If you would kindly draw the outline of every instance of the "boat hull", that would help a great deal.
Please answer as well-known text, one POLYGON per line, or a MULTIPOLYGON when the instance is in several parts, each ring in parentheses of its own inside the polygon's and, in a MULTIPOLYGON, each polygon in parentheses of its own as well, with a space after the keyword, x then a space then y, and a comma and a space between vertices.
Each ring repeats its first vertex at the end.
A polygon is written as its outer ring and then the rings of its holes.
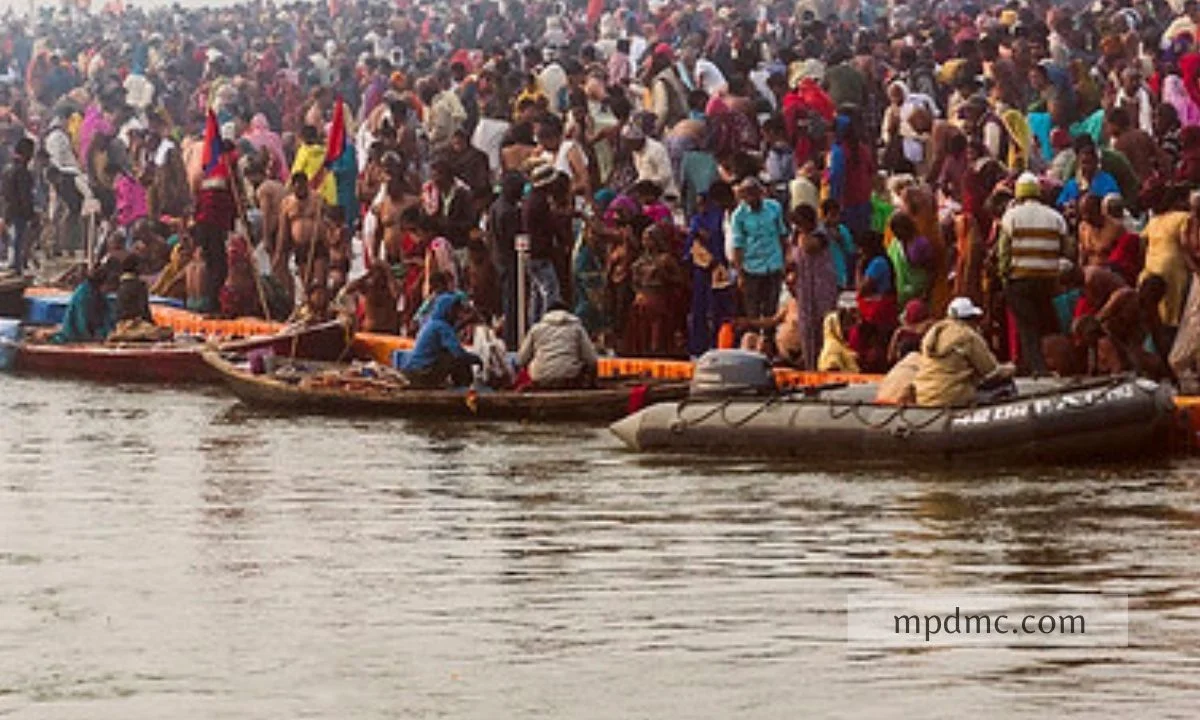
POLYGON ((254 407, 292 413, 381 416, 419 418, 464 418, 510 420, 610 421, 629 413, 631 400, 662 401, 682 398, 687 392, 684 383, 651 383, 638 390, 636 385, 627 384, 598 389, 524 392, 471 392, 465 389, 377 389, 373 391, 304 387, 263 375, 256 375, 230 362, 220 353, 210 351, 203 354, 206 360, 215 371, 221 374, 227 387, 245 404, 254 407))
MULTIPOLYGON (((218 383, 222 377, 203 359, 203 352, 213 346, 198 342, 191 345, 164 344, 136 345, 73 344, 61 345, 22 342, 17 347, 14 359, 14 369, 23 373, 42 376, 67 377, 107 383, 218 383)), ((234 341, 220 346, 241 352, 260 352, 292 357, 321 360, 338 360, 346 352, 349 338, 344 325, 336 321, 307 328, 286 331, 277 335, 234 341)))
POLYGON ((641 451, 695 451, 850 460, 921 460, 945 462, 967 459, 993 459, 1004 463, 1055 462, 1070 459, 1116 459, 1140 455, 1164 446, 1173 420, 1173 395, 1170 389, 1145 380, 1122 379, 1113 382, 1044 393, 977 408, 928 408, 876 405, 858 400, 830 398, 744 398, 653 405, 612 425, 611 431, 633 449, 641 451))

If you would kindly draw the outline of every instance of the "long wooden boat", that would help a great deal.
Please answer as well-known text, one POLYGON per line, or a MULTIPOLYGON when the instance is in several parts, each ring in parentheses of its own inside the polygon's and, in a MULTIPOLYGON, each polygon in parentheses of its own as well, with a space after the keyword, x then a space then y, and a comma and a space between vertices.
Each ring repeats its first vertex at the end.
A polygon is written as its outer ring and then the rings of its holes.
POLYGON ((283 411, 319 414, 411 417, 593 421, 611 421, 637 409, 644 403, 676 400, 686 396, 687 384, 649 379, 617 379, 601 382, 599 388, 583 390, 553 390, 520 392, 459 389, 415 389, 394 382, 363 376, 348 377, 349 366, 332 366, 300 362, 288 364, 284 372, 255 374, 238 356, 226 352, 206 351, 203 356, 234 394, 246 405, 283 411))
MULTIPOLYGON (((135 383, 217 383, 222 378, 203 357, 203 352, 217 346, 207 342, 183 339, 164 343, 105 344, 101 343, 57 344, 22 341, 17 344, 13 365, 15 371, 37 375, 71 377, 102 382, 135 383)), ((333 361, 341 359, 347 351, 350 338, 344 323, 333 321, 308 327, 290 328, 276 334, 231 341, 218 346, 228 350, 246 353, 256 352, 281 356, 333 361)))
MULTIPOLYGON (((263 335, 272 335, 285 331, 286 324, 254 317, 226 318, 207 317, 179 307, 168 299, 151 296, 150 309, 155 325, 171 328, 175 333, 199 336, 208 339, 225 339, 263 335)), ((70 297, 71 290, 57 287, 34 286, 25 288, 24 295, 33 310, 35 305, 41 305, 32 314, 36 317, 26 317, 27 321, 37 325, 54 325, 61 322, 61 316, 70 297), (57 311, 49 306, 61 306, 57 311)))
MULTIPOLYGON (((598 373, 601 378, 637 375, 661 380, 684 381, 691 379, 694 369, 694 361, 653 358, 601 357, 598 364, 598 373)), ((359 359, 372 359, 381 364, 391 365, 394 352, 402 350, 410 350, 413 346, 413 338, 375 333, 360 332, 355 335, 352 356, 359 359)), ((834 382, 845 382, 849 384, 878 383, 884 376, 856 373, 837 373, 806 371, 783 368, 773 370, 779 388, 788 388, 827 384, 834 382)), ((155 319, 158 324, 164 324, 156 313, 155 319)), ((184 312, 175 310, 176 314, 184 312)))

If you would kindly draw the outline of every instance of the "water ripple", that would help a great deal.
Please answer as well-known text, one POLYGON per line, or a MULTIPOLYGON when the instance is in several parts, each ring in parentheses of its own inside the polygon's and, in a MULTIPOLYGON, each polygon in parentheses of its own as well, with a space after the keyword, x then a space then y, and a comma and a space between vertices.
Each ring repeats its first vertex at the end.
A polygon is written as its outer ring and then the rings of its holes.
POLYGON ((961 717, 964 707, 986 717, 1191 716, 1200 687, 1200 592, 1193 559, 1200 548, 1200 461, 1091 469, 912 471, 760 461, 642 457, 618 450, 606 431, 537 424, 439 423, 286 417, 249 411, 218 392, 161 392, 0 377, 0 396, 11 420, 0 424, 0 717, 440 717, 525 718, 698 717, 779 718, 804 713, 822 717, 961 717), (1131 648, 852 649, 844 643, 848 592, 965 589, 998 593, 1102 591, 1130 596, 1131 648))

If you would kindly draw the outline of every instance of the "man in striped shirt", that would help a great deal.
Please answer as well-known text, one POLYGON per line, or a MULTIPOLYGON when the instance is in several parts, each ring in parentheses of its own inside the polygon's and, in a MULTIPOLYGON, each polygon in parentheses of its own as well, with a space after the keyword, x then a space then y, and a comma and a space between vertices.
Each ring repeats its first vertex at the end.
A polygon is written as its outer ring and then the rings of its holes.
POLYGON ((1016 183, 1016 203, 1006 211, 1001 220, 998 244, 999 272, 1005 283, 1006 302, 1016 322, 1019 340, 1018 366, 1025 371, 1031 371, 1036 375, 1045 374, 1047 369, 1040 345, 1043 327, 1051 327, 1052 300, 1058 275, 1071 266, 1067 224, 1061 213, 1040 201, 1040 182, 1032 173, 1023 173, 1016 183))

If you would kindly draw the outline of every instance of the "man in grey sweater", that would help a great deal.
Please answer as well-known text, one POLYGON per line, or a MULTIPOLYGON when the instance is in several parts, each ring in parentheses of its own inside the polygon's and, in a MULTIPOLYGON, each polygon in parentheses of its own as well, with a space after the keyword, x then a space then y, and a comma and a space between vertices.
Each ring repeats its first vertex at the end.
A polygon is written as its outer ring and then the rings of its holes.
POLYGON ((580 320, 569 312, 562 302, 553 302, 549 310, 530 331, 521 344, 517 360, 519 366, 528 369, 531 380, 535 388, 579 388, 593 386, 596 377, 598 358, 595 348, 580 320))

